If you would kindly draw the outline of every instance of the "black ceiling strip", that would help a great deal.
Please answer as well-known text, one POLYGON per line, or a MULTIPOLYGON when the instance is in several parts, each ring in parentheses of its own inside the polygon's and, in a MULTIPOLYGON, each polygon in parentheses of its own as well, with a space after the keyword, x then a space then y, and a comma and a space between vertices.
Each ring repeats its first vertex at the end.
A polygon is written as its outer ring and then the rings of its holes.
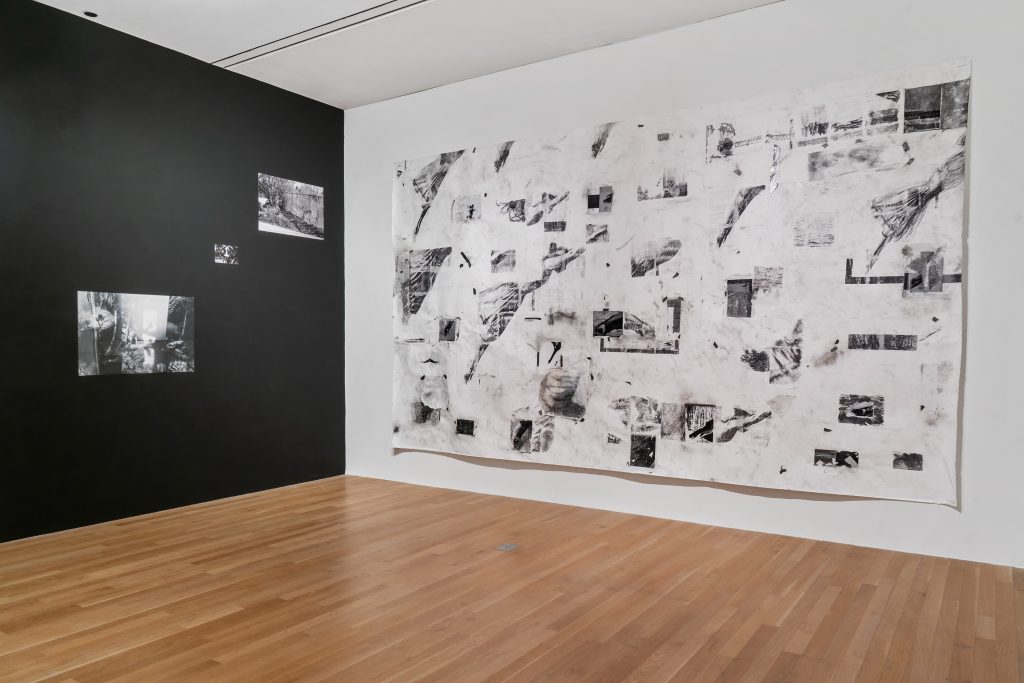
MULTIPOLYGON (((378 14, 335 28, 256 54, 226 65, 222 65, 223 68, 231 68, 261 57, 346 29, 407 9, 432 1, 433 0, 415 0, 407 4, 392 8, 378 14)), ((291 38, 347 19, 394 3, 401 0, 389 0, 378 5, 300 32, 249 49, 211 63, 215 65, 233 58, 291 38)))

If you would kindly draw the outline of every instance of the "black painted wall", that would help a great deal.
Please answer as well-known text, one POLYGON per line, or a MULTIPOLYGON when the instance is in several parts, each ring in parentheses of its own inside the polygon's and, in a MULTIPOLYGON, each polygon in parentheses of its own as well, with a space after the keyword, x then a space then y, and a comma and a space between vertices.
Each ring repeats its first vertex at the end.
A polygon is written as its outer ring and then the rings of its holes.
POLYGON ((343 112, 27 0, 0 0, 0 541, 340 474, 344 472, 343 187, 343 112), (195 296, 196 310, 196 374, 77 377, 76 292, 82 290, 195 296), (326 239, 322 241, 257 232, 256 188, 258 170, 325 187, 326 239), (240 266, 213 263, 213 243, 239 244, 240 266))

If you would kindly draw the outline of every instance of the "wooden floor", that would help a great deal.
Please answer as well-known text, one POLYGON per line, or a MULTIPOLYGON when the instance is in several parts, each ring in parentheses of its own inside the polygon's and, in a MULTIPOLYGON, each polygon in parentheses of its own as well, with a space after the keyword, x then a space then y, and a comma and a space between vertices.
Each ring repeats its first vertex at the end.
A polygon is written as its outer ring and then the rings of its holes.
POLYGON ((598 681, 1019 681, 1024 651, 1024 573, 1020 570, 366 479, 343 477, 0 545, 0 681, 377 681, 575 680, 598 681))

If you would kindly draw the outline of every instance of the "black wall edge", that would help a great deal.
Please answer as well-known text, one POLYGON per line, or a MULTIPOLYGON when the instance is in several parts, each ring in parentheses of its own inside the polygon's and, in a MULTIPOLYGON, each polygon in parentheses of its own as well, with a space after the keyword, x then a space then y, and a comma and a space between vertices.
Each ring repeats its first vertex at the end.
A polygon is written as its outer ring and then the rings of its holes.
POLYGON ((0 542, 344 473, 343 112, 28 0, 9 0, 0 4, 0 425, 0 542), (77 377, 76 292, 80 290, 195 296, 196 313, 196 374, 77 377), (326 237, 321 241, 257 231, 257 171, 324 186, 326 237), (240 266, 214 264, 213 243, 239 245, 240 266))

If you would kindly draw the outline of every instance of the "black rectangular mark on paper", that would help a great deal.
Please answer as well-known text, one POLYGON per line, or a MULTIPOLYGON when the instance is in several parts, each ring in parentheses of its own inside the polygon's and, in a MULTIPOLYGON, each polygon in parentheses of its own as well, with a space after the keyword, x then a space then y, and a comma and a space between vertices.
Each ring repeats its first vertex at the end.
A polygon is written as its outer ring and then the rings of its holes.
POLYGON ((656 437, 653 435, 639 434, 631 434, 629 465, 633 467, 653 468, 655 463, 656 447, 656 437))
POLYGON ((942 292, 944 280, 944 258, 941 251, 923 250, 909 257, 905 271, 904 280, 904 293, 906 294, 942 292))
POLYGON ((511 425, 511 447, 514 452, 530 452, 533 432, 533 420, 513 419, 511 425))
POLYGON ((544 221, 544 232, 564 232, 566 229, 566 221, 544 221))
POLYGON ((457 418, 455 426, 457 435, 475 436, 475 420, 469 419, 457 418))
POLYGON ((613 200, 613 188, 607 185, 603 185, 595 190, 594 189, 588 190, 587 197, 587 209, 588 213, 606 213, 611 212, 613 200))
POLYGON ((858 468, 859 464, 859 453, 854 451, 823 449, 815 449, 814 453, 813 462, 813 466, 830 467, 844 467, 852 469, 858 468))
POLYGON ((941 111, 942 85, 933 85, 906 89, 904 109, 904 133, 941 129, 941 111))
POLYGON ((839 404, 838 419, 840 423, 860 425, 881 425, 884 421, 884 397, 878 396, 854 395, 840 395, 839 404))
POLYGON ((727 289, 726 293, 727 303, 727 317, 751 317, 752 311, 753 283, 752 279, 731 279, 727 281, 727 289))
POLYGON ((438 319, 439 327, 438 341, 442 342, 452 342, 457 341, 459 336, 460 318, 442 318, 438 319))
POLYGON ((437 424, 440 420, 440 409, 427 406, 419 401, 412 402, 412 409, 413 413, 412 420, 414 424, 437 424))
POLYGON ((599 337, 615 335, 621 335, 624 325, 624 317, 622 311, 600 310, 602 311, 593 311, 593 337, 599 337))
POLYGON ((876 350, 909 351, 917 350, 918 339, 916 335, 888 334, 850 334, 848 338, 848 348, 852 350, 876 350))
POLYGON ((893 454, 893 470, 900 470, 923 471, 923 456, 919 453, 900 453, 898 452, 893 454))
POLYGON ((716 405, 702 404, 686 404, 684 422, 686 439, 690 441, 712 443, 714 439, 714 425, 717 409, 716 405))

